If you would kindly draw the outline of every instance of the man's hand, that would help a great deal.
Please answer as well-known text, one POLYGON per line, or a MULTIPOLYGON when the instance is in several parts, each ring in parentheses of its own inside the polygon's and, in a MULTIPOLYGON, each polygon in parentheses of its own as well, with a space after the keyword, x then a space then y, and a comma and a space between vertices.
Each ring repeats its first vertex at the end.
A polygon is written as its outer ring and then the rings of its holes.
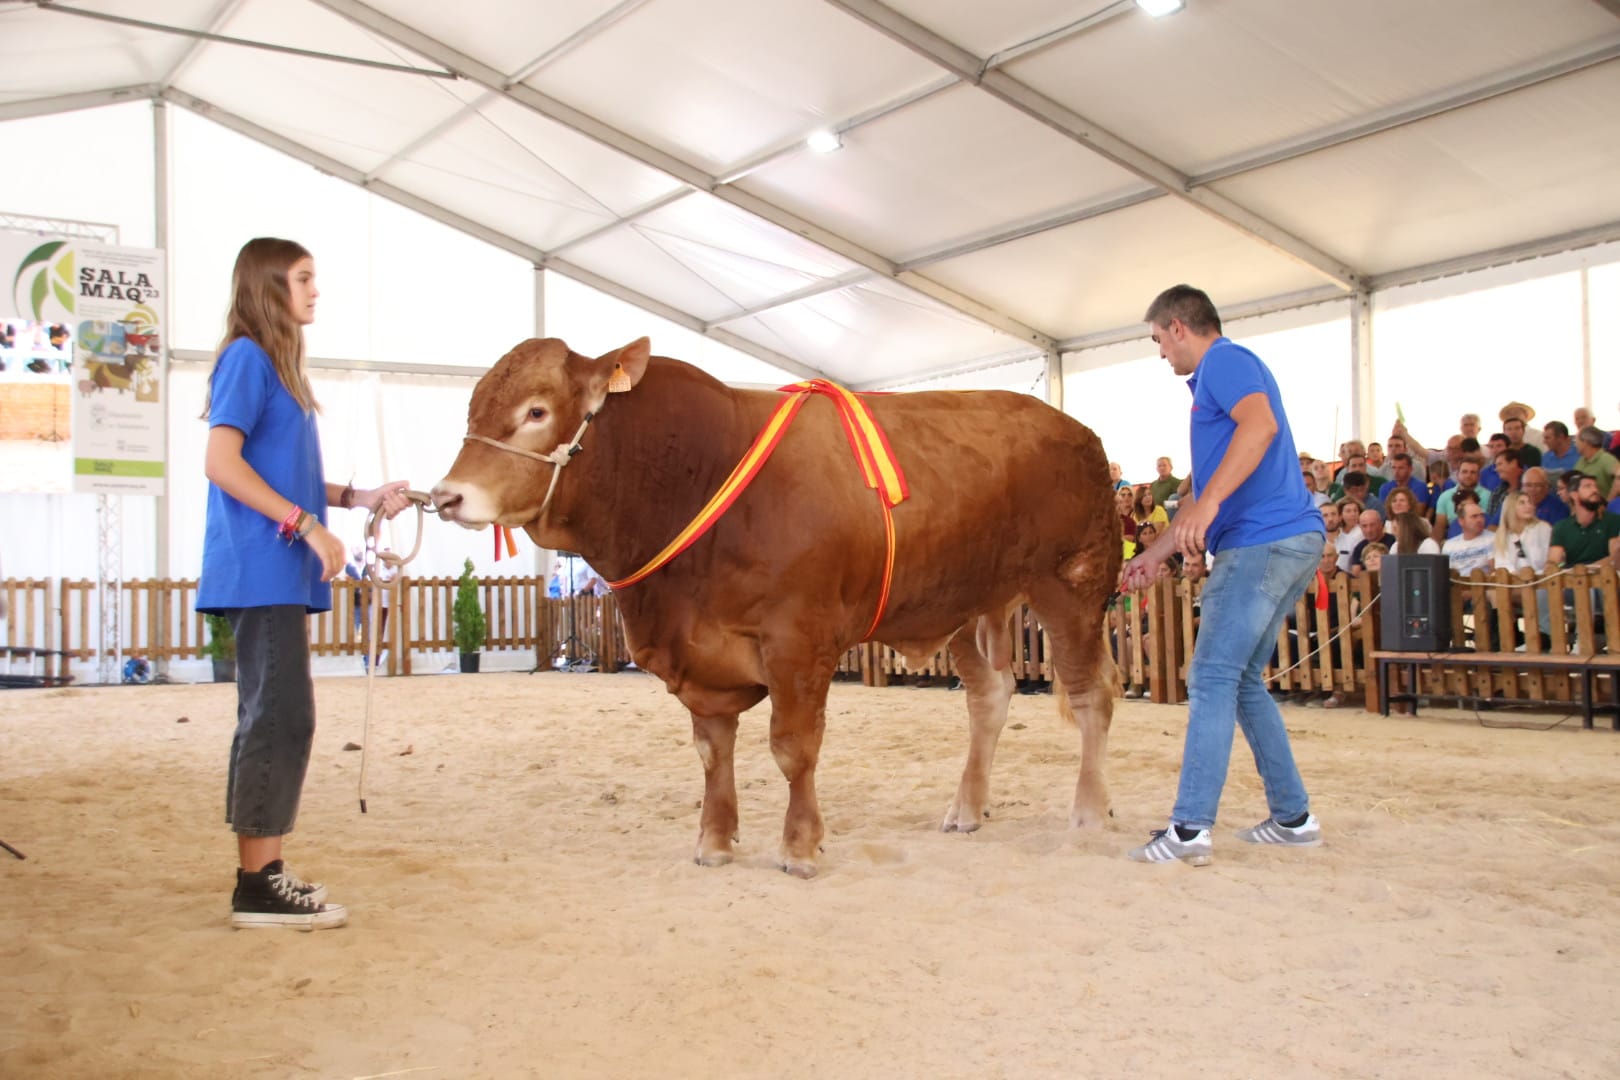
POLYGON ((1121 570, 1117 589, 1122 593, 1131 592, 1139 592, 1151 585, 1157 576, 1157 570, 1162 564, 1162 560, 1153 558, 1151 554, 1146 552, 1126 562, 1121 570))
POLYGON ((1185 559, 1202 561, 1206 548, 1206 532, 1219 513, 1220 502, 1205 495, 1190 507, 1180 510, 1169 526, 1175 542, 1175 548, 1181 552, 1185 559))

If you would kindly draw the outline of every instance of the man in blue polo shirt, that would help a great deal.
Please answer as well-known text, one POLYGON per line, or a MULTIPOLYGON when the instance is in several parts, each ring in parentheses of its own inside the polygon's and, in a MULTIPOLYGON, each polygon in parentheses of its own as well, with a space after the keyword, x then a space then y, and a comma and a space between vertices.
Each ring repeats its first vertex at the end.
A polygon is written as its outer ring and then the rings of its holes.
POLYGON ((1394 454, 1391 458, 1393 473, 1393 478, 1382 486, 1378 493, 1381 500, 1387 504, 1391 493, 1398 488, 1405 488, 1410 491, 1420 505, 1426 508, 1432 505, 1433 495, 1427 483, 1415 475, 1413 460, 1408 452, 1402 451, 1394 454))
POLYGON ((1310 809, 1281 716, 1261 680, 1283 620, 1313 578, 1325 543, 1324 524, 1304 485, 1277 382, 1260 358, 1222 335, 1219 315, 1206 293, 1179 284, 1156 297, 1144 317, 1162 356, 1191 389, 1191 491, 1163 536, 1122 568, 1121 589, 1137 591, 1153 583, 1160 565, 1176 551, 1200 563, 1207 552, 1215 556, 1201 601, 1201 620, 1189 676, 1189 714, 1178 793, 1168 826, 1129 854, 1134 861, 1208 864, 1212 853, 1211 830, 1228 771, 1234 724, 1241 725, 1264 783, 1270 816, 1237 837, 1253 843, 1316 847, 1322 832, 1310 809))

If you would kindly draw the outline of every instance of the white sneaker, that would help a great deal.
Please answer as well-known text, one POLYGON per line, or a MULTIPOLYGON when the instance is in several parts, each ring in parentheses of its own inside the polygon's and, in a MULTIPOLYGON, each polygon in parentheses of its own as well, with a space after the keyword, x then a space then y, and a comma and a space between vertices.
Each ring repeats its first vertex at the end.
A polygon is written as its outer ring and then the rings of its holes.
POLYGON ((1184 841, 1179 838, 1173 824, 1164 829, 1153 831, 1149 842, 1128 852, 1128 857, 1134 861, 1155 863, 1180 860, 1196 867, 1206 866, 1212 860, 1212 841, 1210 829, 1201 829, 1192 839, 1184 841))
POLYGON ((1236 834, 1238 839, 1250 843, 1305 847, 1322 846, 1322 837, 1319 822, 1313 815, 1308 814, 1305 822, 1295 827, 1286 827, 1271 817, 1250 828, 1241 830, 1236 834))

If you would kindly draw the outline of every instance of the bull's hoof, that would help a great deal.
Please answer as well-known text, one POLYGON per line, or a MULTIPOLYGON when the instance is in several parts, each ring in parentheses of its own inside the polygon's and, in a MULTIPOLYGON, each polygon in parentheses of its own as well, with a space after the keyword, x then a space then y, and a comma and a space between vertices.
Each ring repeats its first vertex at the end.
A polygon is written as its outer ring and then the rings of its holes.
POLYGON ((783 872, 802 880, 810 880, 818 874, 818 867, 813 863, 798 861, 787 861, 779 864, 783 872))
POLYGON ((976 813, 962 810, 957 802, 950 807, 941 825, 941 831, 967 833, 976 832, 981 826, 984 819, 988 819, 990 813, 986 810, 976 813))
POLYGON ((1090 830, 1101 830, 1106 827, 1108 820, 1114 816, 1111 808, 1082 807, 1077 805, 1071 809, 1070 820, 1071 826, 1077 829, 1090 830))
POLYGON ((730 851, 717 851, 705 853, 700 852, 695 855, 694 860, 697 865, 708 867, 718 867, 730 864, 734 857, 730 851))

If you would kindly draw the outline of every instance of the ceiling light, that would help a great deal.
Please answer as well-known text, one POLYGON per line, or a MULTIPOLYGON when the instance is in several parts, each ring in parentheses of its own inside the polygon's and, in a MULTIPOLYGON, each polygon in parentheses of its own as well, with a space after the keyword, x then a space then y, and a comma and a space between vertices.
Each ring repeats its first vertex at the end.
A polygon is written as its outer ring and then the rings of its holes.
POLYGON ((1155 18, 1177 13, 1185 7, 1185 0, 1136 0, 1137 5, 1147 14, 1155 18))
POLYGON ((836 132, 825 130, 820 130, 810 134, 806 140, 806 145, 813 151, 820 153, 829 153, 840 149, 842 145, 841 138, 836 132))

